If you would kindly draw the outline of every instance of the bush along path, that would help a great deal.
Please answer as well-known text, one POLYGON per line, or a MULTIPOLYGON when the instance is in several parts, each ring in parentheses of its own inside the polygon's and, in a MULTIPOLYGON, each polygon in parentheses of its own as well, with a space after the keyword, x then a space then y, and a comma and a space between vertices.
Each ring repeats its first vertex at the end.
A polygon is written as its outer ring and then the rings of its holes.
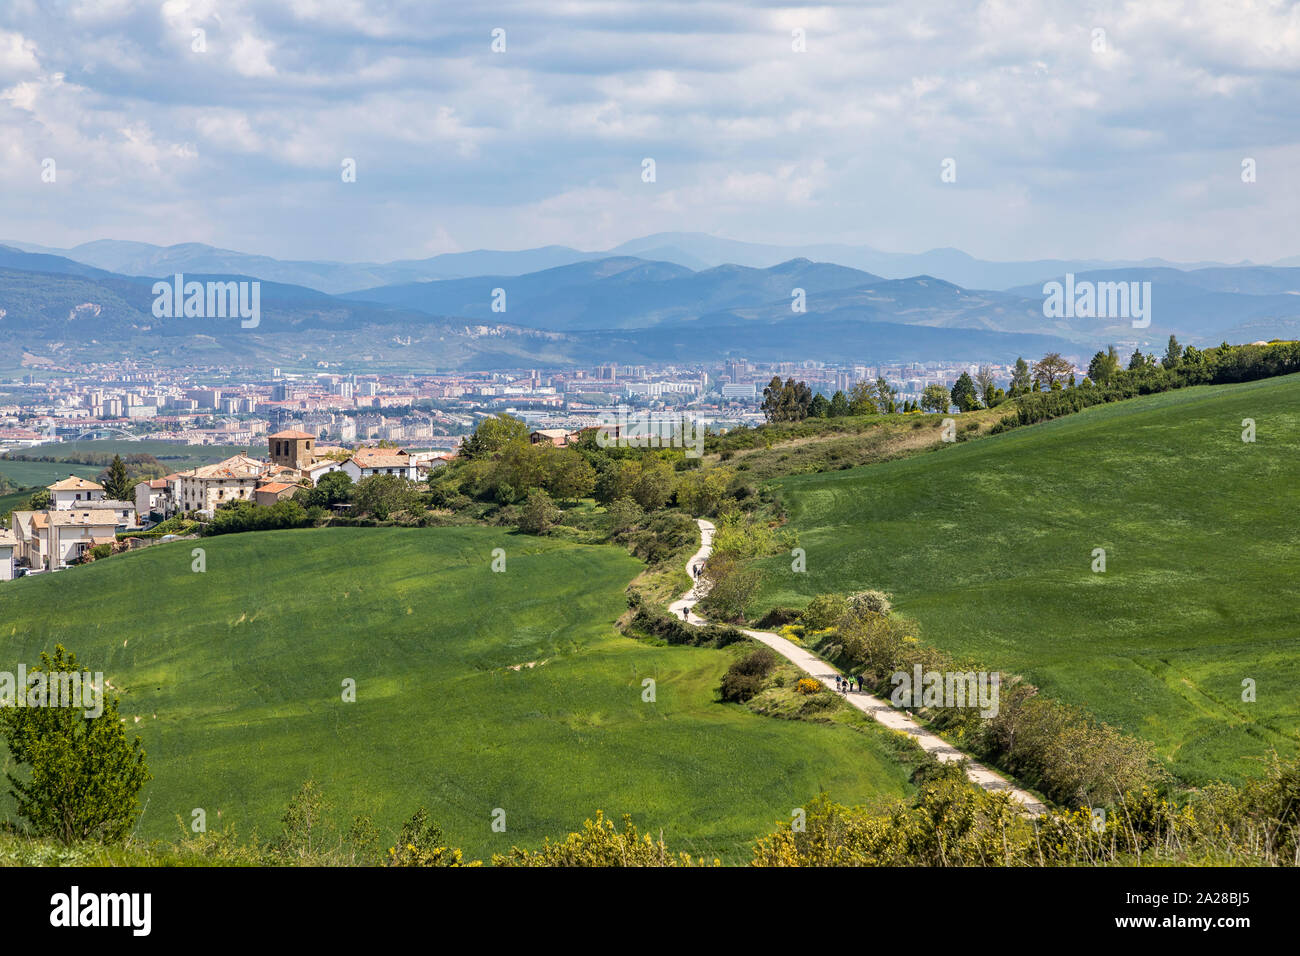
MULTIPOLYGON (((880 698, 866 692, 856 692, 845 695, 849 703, 889 728, 907 734, 925 751, 944 763, 969 759, 967 755, 880 698)), ((838 674, 834 667, 814 654, 775 633, 740 628, 747 636, 766 645, 833 690, 838 674)), ((1037 816, 1047 811, 1046 806, 1031 794, 1014 786, 1003 777, 973 760, 969 760, 966 773, 970 780, 985 789, 1008 791, 1024 808, 1029 815, 1037 816)), ((694 613, 693 608, 706 592, 706 584, 701 580, 685 596, 669 605, 669 612, 694 626, 704 626, 710 623, 694 613)), ((707 520, 697 519, 701 534, 701 548, 688 560, 687 569, 693 580, 697 579, 694 571, 702 566, 711 553, 715 526, 707 520)))

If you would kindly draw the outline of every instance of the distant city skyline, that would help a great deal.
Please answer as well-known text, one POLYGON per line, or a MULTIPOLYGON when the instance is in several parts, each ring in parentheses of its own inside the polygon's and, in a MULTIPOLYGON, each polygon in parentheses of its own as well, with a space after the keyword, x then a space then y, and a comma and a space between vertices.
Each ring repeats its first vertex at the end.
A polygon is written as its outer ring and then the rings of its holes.
POLYGON ((1294 95, 1300 54, 1300 8, 1296 3, 1194 2, 1179 5, 1045 2, 822 3, 804 8, 760 2, 487 3, 436 7, 407 0, 368 5, 344 0, 180 0, 46 5, 20 0, 0 8, 0 236, 60 248, 107 237, 166 245, 187 241, 280 258, 378 262, 478 249, 522 249, 555 244, 596 251, 657 232, 696 232, 769 245, 848 243, 904 254, 951 246, 982 259, 1098 258, 1272 262, 1299 254, 1300 100, 1294 95))

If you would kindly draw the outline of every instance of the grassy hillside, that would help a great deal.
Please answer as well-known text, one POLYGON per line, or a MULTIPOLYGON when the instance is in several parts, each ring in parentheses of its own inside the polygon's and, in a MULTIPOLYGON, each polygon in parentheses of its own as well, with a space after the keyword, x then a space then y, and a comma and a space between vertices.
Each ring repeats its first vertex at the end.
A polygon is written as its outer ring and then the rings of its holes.
MULTIPOLYGON (((117 439, 61 442, 55 445, 41 446, 23 452, 34 455, 73 456, 85 453, 128 456, 142 454, 152 455, 169 466, 178 469, 217 462, 238 454, 247 454, 250 447, 241 445, 201 445, 183 444, 147 439, 132 441, 117 439)), ((251 446, 255 454, 266 455, 267 443, 262 441, 251 446)))
POLYGON ((24 508, 33 493, 29 490, 22 490, 0 496, 0 519, 4 520, 4 528, 10 528, 7 517, 12 510, 24 508))
POLYGON ((1293 753, 1300 733, 1300 629, 1300 562, 1294 516, 1300 508, 1300 375, 1241 385, 1191 388, 1111 405, 930 454, 845 471, 788 478, 778 484, 807 559, 807 574, 791 574, 788 559, 771 559, 761 605, 801 604, 819 592, 881 588, 894 593, 899 610, 920 622, 923 639, 994 667, 1023 673, 1052 696, 1085 706, 1102 718, 1153 741, 1187 781, 1250 776, 1269 747, 1293 753), (1257 442, 1242 442, 1244 418, 1257 421, 1257 442), (1257 681, 1257 702, 1242 702, 1244 678, 1257 681), (1091 571, 1095 547, 1106 550, 1106 573, 1091 571))
POLYGON ((7 458, 0 458, 0 473, 8 477, 14 485, 21 487, 43 487, 65 478, 70 474, 93 479, 103 470, 102 466, 75 464, 60 462, 38 462, 14 460, 7 458))
MULTIPOLYGON (((188 445, 149 440, 134 441, 118 440, 99 440, 57 443, 24 450, 17 454, 74 458, 86 454, 110 455, 117 454, 124 456, 146 454, 156 457, 165 468, 178 471, 223 460, 237 454, 248 454, 247 446, 221 445, 188 445)), ((14 484, 24 487, 46 486, 71 474, 94 479, 103 469, 104 465, 90 465, 66 461, 24 461, 2 456, 0 460, 0 473, 9 477, 14 484)), ((265 455, 265 442, 252 446, 254 455, 265 455)))
POLYGON ((62 640, 122 692, 122 713, 145 742, 153 775, 140 832, 146 837, 177 837, 176 815, 206 807, 210 827, 229 821, 273 835, 288 797, 311 775, 334 801, 344 830, 353 813, 371 813, 386 837, 422 803, 473 857, 561 835, 598 808, 662 826, 672 846, 734 860, 748 855, 740 847, 823 788, 849 803, 903 795, 910 790, 879 731, 772 719, 714 701, 718 680, 732 658, 728 651, 654 647, 620 636, 611 625, 625 607, 623 588, 642 566, 617 549, 566 544, 484 529, 339 528, 235 535, 204 540, 207 572, 191 572, 191 541, 175 543, 0 587, 0 669, 11 670, 62 640), (490 572, 491 551, 500 546, 507 554, 507 572, 490 572), (642 703, 642 679, 657 679, 657 703, 642 703), (507 833, 489 829, 493 809, 506 809, 507 833), (356 680, 357 703, 341 702, 341 683, 356 680))

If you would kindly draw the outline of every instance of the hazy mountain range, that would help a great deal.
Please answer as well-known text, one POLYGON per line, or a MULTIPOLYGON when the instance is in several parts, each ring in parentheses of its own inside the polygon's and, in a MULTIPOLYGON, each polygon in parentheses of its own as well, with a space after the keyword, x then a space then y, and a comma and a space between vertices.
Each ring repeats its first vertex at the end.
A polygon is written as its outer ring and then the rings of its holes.
MULTIPOLYGON (((840 244, 772 245, 736 241, 697 233, 663 233, 631 240, 607 250, 582 251, 561 245, 514 251, 479 250, 385 263, 355 263, 281 260, 191 243, 163 247, 139 242, 98 239, 66 250, 1 239, 0 244, 30 252, 47 253, 116 273, 153 276, 177 272, 234 273, 337 293, 416 281, 492 275, 521 275, 568 264, 626 256, 675 264, 696 271, 726 264, 766 268, 797 258, 845 266, 893 279, 926 274, 968 288, 1001 290, 1045 280, 1065 274, 1116 268, 1152 268, 1193 269, 1229 265, 1215 262, 1177 263, 1159 259, 1109 261, 1092 259, 995 262, 976 259, 957 249, 937 249, 915 254, 886 253, 864 246, 840 244)), ((1271 265, 1300 267, 1300 255, 1271 265)))
MULTIPOLYGON (((0 245, 0 341, 10 351, 46 358, 133 355, 164 363, 209 360, 213 364, 290 365, 342 362, 399 368, 483 368, 580 363, 715 360, 726 357, 879 361, 916 359, 1001 360, 1057 349, 1082 360, 1106 343, 1158 352, 1171 332, 1193 345, 1300 336, 1300 268, 1280 266, 1133 266, 1095 270, 1082 263, 994 263, 1036 278, 1003 290, 971 288, 928 273, 897 278, 839 263, 795 257, 764 266, 730 263, 697 267, 649 254, 682 249, 647 237, 643 255, 606 255, 553 264, 571 251, 558 247, 514 253, 476 253, 384 265, 288 262, 189 244, 164 248, 110 240, 79 247, 70 255, 0 245), (177 272, 199 280, 260 279, 262 316, 256 329, 241 328, 237 320, 154 317, 152 283, 177 272), (1075 281, 1151 282, 1152 323, 1139 331, 1126 319, 1045 318, 1042 281, 1062 278, 1075 270, 1075 281), (305 271, 319 283, 397 273, 405 278, 339 294, 276 277, 305 271), (414 281, 408 277, 439 262, 449 270, 494 263, 498 269, 469 277, 414 281), (531 257, 544 267, 515 273, 531 257)), ((713 239, 687 244, 695 257, 773 249, 713 239)))

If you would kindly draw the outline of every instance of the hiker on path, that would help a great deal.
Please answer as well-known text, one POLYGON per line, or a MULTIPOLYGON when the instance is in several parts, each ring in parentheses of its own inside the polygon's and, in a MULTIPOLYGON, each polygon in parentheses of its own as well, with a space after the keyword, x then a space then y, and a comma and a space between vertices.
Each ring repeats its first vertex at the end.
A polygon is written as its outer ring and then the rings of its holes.
POLYGON ((863 689, 863 683, 864 683, 862 674, 856 675, 856 678, 858 691, 861 693, 863 689))

